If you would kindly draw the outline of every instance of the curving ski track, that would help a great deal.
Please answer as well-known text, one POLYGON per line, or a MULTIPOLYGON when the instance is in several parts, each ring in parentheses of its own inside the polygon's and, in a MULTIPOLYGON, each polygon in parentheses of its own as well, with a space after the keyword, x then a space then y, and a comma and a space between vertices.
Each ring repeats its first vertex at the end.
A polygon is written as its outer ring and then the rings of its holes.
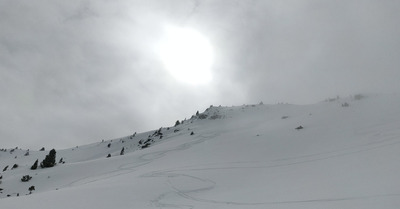
POLYGON ((277 201, 253 202, 227 201, 201 198, 195 197, 194 194, 214 189, 217 185, 217 183, 209 179, 202 178, 195 176, 182 173, 185 172, 208 171, 223 170, 248 169, 259 169, 289 166, 308 163, 346 156, 381 148, 400 144, 400 141, 396 135, 391 134, 387 134, 384 139, 346 148, 340 150, 288 158, 277 159, 269 162, 257 161, 238 162, 216 163, 203 165, 189 166, 183 167, 179 169, 175 169, 155 171, 142 175, 142 177, 153 178, 167 178, 168 185, 172 188, 173 192, 164 193, 158 196, 152 203, 154 206, 164 208, 194 208, 194 205, 183 205, 171 204, 163 202, 170 195, 177 195, 185 199, 196 202, 216 204, 243 206, 275 205, 282 204, 317 203, 326 202, 345 201, 365 199, 386 198, 399 197, 400 193, 394 193, 370 195, 364 195, 347 197, 327 198, 315 199, 295 200, 277 201), (203 186, 184 190, 178 189, 171 181, 172 178, 183 178, 190 179, 194 182, 199 182, 203 184, 203 186))
MULTIPOLYGON (((396 134, 385 134, 384 138, 378 141, 369 142, 359 145, 332 151, 312 154, 288 158, 284 158, 267 161, 251 161, 237 162, 215 163, 182 167, 173 169, 153 171, 139 176, 145 178, 165 178, 172 191, 163 193, 149 203, 154 206, 161 208, 175 208, 190 209, 196 207, 193 205, 186 205, 165 203, 169 196, 178 196, 187 200, 204 203, 243 206, 275 205, 282 204, 314 203, 340 201, 346 201, 363 199, 382 198, 399 197, 400 194, 382 194, 332 198, 297 200, 255 202, 235 201, 228 201, 212 199, 197 198, 194 194, 212 190, 217 186, 218 182, 208 179, 186 174, 183 172, 213 171, 222 170, 251 169, 257 169, 272 168, 296 165, 342 157, 381 148, 400 144, 400 141, 396 134), (194 188, 184 190, 180 189, 170 181, 174 178, 183 178, 202 185, 194 188)), ((148 164, 162 157, 171 152, 178 152, 189 148, 195 145, 211 139, 218 135, 210 135, 202 134, 197 136, 197 140, 191 141, 170 149, 143 154, 137 158, 137 162, 124 164, 118 167, 116 171, 102 173, 93 177, 93 175, 75 181, 65 186, 82 185, 111 178, 116 176, 128 174, 137 171, 137 168, 148 164)), ((380 137, 384 134, 379 133, 380 137)))

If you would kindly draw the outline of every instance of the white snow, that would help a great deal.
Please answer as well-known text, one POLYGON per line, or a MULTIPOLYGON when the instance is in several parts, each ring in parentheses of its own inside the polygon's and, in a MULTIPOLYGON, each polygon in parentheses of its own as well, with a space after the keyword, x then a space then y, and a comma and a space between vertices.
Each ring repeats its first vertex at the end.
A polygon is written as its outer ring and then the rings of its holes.
POLYGON ((139 148, 139 139, 144 141, 158 129, 145 133, 138 133, 134 138, 129 136, 118 139, 57 151, 57 162, 62 157, 66 162, 52 168, 29 170, 35 159, 43 160, 48 151, 30 151, 28 156, 24 156, 26 150, 15 150, 11 155, 8 148, 6 152, 0 152, 0 172, 8 164, 9 169, 0 173, 3 177, 0 187, 4 189, 0 195, 1 208, 11 209, 30 208, 50 209, 91 208, 102 209, 119 208, 240 208, 307 209, 333 208, 350 209, 356 208, 371 209, 400 208, 400 117, 400 95, 369 95, 361 99, 345 98, 309 105, 252 105, 233 107, 213 107, 204 112, 209 118, 201 120, 194 118, 176 127, 162 128, 163 137, 152 136, 153 141, 148 148, 143 149, 139 148), (22 175, 29 175, 33 178, 28 182, 20 182, 22 175), (36 189, 31 195, 26 195, 33 184, 36 189), (119 152, 125 146, 125 154, 120 157, 119 152), (18 168, 10 170, 13 164, 19 164, 18 168), (294 129, 300 125, 305 128, 300 130, 294 129), (350 107, 341 107, 346 101, 350 107), (113 157, 105 158, 110 153, 113 157))

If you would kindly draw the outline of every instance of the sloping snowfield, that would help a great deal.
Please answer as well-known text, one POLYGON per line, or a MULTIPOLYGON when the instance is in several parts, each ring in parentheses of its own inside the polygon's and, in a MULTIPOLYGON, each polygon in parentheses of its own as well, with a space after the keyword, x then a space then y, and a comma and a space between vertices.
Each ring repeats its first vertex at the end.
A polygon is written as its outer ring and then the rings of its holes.
POLYGON ((364 97, 337 99, 312 105, 251 105, 235 107, 211 107, 202 114, 175 127, 157 129, 149 132, 64 150, 57 150, 57 163, 62 157, 66 164, 60 163, 52 168, 29 170, 36 159, 43 160, 48 151, 29 151, 29 155, 25 156, 27 150, 16 149, 10 153, 10 149, 0 152, 0 171, 9 166, 2 174, 0 207, 6 209, 36 208, 41 209, 55 209, 88 208, 99 209, 122 208, 198 208, 211 209, 218 208, 327 209, 352 209, 356 208, 369 209, 400 208, 400 95, 369 95, 364 97), (33 176, 29 182, 20 182, 23 175, 33 176), (28 195, 30 186, 35 186, 35 191, 28 195), (15 164, 19 164, 18 168, 10 169, 15 164), (124 155, 119 154, 124 146, 124 155))

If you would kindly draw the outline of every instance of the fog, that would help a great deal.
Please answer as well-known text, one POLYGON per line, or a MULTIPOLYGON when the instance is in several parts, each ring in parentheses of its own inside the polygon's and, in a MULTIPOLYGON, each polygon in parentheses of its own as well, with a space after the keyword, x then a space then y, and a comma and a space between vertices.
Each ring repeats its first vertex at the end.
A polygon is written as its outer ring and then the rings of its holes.
POLYGON ((210 105, 238 105, 262 102, 269 104, 282 103, 307 104, 321 101, 329 97, 344 96, 360 93, 398 93, 400 80, 400 2, 395 0, 335 1, 306 0, 302 1, 210 0, 187 1, 181 0, 147 1, 117 0, 26 1, 0 0, 0 139, 4 148, 15 147, 38 149, 42 147, 65 148, 173 125, 176 120, 188 118, 198 110, 202 111, 210 105), (194 86, 177 80, 166 70, 157 51, 159 43, 165 36, 165 24, 196 30, 209 40, 213 48, 212 81, 194 86))

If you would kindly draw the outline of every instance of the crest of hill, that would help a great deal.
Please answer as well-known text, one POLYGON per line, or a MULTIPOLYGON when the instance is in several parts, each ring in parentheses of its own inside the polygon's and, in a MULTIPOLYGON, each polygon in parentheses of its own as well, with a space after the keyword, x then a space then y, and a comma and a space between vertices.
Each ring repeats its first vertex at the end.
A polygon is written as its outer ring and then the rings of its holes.
MULTIPOLYGON (((261 159, 276 160, 301 156, 313 155, 317 152, 324 152, 329 153, 333 150, 365 144, 379 142, 380 138, 376 138, 374 134, 390 132, 394 136, 400 135, 395 130, 399 130, 400 100, 399 95, 363 95, 344 98, 335 98, 311 105, 294 105, 282 104, 268 105, 260 104, 236 106, 232 107, 211 106, 201 113, 193 115, 190 119, 181 121, 179 125, 155 129, 147 132, 137 133, 123 137, 57 151, 56 167, 47 169, 29 170, 36 159, 43 160, 50 150, 41 151, 23 150, 18 148, 10 149, 1 149, 0 154, 0 173, 2 180, 0 198, 25 194, 28 192, 27 184, 21 183, 21 177, 28 175, 33 177, 29 185, 35 185, 38 193, 78 185, 90 176, 106 176, 125 171, 122 166, 128 163, 144 165, 165 155, 175 144, 181 150, 187 149, 185 142, 195 139, 202 139, 195 143, 199 145, 206 142, 212 145, 199 155, 206 156, 216 162, 232 158, 230 150, 242 150, 235 152, 235 157, 239 159, 257 160, 261 159), (252 151, 245 151, 246 147, 253 147, 252 151), (60 163, 61 157, 65 163, 60 163), (11 169, 17 163, 17 168, 11 169), (254 159, 248 157, 253 155, 254 159)), ((212 163, 206 160, 200 163, 212 163)))

